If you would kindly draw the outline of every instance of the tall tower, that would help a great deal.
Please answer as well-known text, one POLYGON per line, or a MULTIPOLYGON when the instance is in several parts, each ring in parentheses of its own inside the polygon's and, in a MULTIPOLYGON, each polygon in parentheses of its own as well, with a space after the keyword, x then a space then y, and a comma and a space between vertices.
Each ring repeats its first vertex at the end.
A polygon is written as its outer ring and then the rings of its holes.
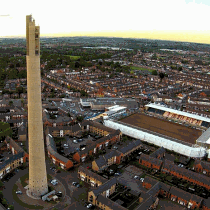
POLYGON ((26 18, 26 37, 27 53, 26 57, 27 71, 27 83, 28 105, 28 120, 29 154, 29 188, 27 192, 28 196, 29 196, 35 199, 40 199, 42 195, 46 194, 48 191, 47 178, 44 147, 43 130, 42 113, 41 90, 41 85, 40 62, 40 27, 35 25, 35 21, 30 14, 26 18))

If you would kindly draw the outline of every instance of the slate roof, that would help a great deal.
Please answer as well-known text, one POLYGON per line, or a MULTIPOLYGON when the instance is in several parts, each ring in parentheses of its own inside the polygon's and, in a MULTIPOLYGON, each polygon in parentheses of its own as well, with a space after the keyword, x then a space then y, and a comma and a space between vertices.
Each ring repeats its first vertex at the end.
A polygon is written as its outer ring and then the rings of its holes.
POLYGON ((195 165, 200 164, 204 170, 205 169, 206 169, 210 171, 210 163, 204 162, 205 161, 200 161, 196 160, 194 164, 195 165))
POLYGON ((22 147, 15 142, 11 137, 7 136, 5 140, 6 140, 7 144, 8 142, 10 146, 11 145, 14 149, 16 151, 19 153, 22 152, 24 152, 24 155, 26 153, 22 148, 22 147))
POLYGON ((124 147, 119 149, 119 151, 123 153, 124 154, 125 154, 131 150, 135 148, 140 146, 141 144, 142 146, 141 140, 135 140, 137 141, 133 141, 124 147))
POLYGON ((158 183, 158 181, 148 176, 147 175, 144 179, 144 182, 147 183, 151 184, 153 186, 158 183))
POLYGON ((96 179, 97 180, 103 183, 104 183, 108 181, 107 179, 101 176, 96 173, 95 173, 90 170, 89 170, 86 168, 82 166, 79 166, 78 171, 80 171, 87 175, 88 176, 89 176, 96 179))
POLYGON ((106 205, 107 206, 111 208, 109 209, 118 210, 128 210, 125 208, 113 201, 108 198, 104 197, 103 195, 99 195, 97 199, 97 201, 101 202, 101 203, 106 205))
POLYGON ((145 154, 141 154, 140 159, 141 160, 143 160, 151 163, 152 164, 159 166, 161 166, 161 165, 163 161, 160 160, 156 158, 152 158, 151 156, 145 154))
POLYGON ((95 160, 96 163, 99 168, 102 168, 103 166, 107 166, 107 163, 105 158, 103 157, 105 156, 99 156, 99 158, 95 160))
POLYGON ((70 162, 70 160, 63 156, 58 153, 56 153, 58 152, 54 150, 51 145, 48 145, 48 151, 59 160, 65 163, 67 163, 69 160, 70 162))
POLYGON ((110 152, 105 154, 104 157, 108 162, 108 159, 110 159, 116 156, 119 156, 120 154, 120 152, 115 150, 113 150, 110 152))
POLYGON ((80 131, 81 131, 81 126, 80 128, 79 124, 75 124, 77 125, 69 126, 62 126, 52 127, 48 127, 50 135, 54 130, 60 131, 61 130, 72 130, 73 132, 80 131))
POLYGON ((172 186, 170 190, 170 194, 174 195, 183 199, 187 201, 191 200, 190 199, 199 203, 204 199, 200 197, 187 192, 183 190, 172 186))
POLYGON ((105 126, 100 123, 95 122, 91 121, 88 122, 90 122, 90 126, 92 126, 100 129, 111 133, 112 132, 116 131, 115 130, 111 128, 105 126))
POLYGON ((156 198, 152 196, 147 194, 147 195, 144 199, 142 204, 141 204, 135 209, 140 209, 138 210, 143 209, 149 209, 149 208, 156 200, 156 198))
POLYGON ((20 153, 14 155, 7 160, 6 160, 1 164, 0 165, 0 170, 4 168, 9 164, 15 161, 16 160, 20 159, 20 158, 24 157, 24 152, 20 152, 20 153))
POLYGON ((210 208, 210 196, 208 199, 204 199, 203 201, 203 205, 209 208, 210 208))
POLYGON ((93 192, 97 197, 100 193, 101 194, 105 191, 109 189, 115 184, 117 183, 117 178, 115 177, 109 180, 105 183, 104 184, 99 186, 98 188, 93 190, 93 192))
POLYGON ((199 174, 197 173, 184 168, 178 167, 177 165, 171 164, 171 161, 166 161, 165 159, 165 163, 163 168, 165 168, 170 171, 173 171, 184 176, 189 177, 194 180, 201 182, 209 186, 210 186, 210 177, 204 176, 206 175, 199 174))
POLYGON ((160 148, 155 151, 155 152, 150 155, 151 157, 156 158, 160 155, 164 154, 166 151, 163 147, 160 148))

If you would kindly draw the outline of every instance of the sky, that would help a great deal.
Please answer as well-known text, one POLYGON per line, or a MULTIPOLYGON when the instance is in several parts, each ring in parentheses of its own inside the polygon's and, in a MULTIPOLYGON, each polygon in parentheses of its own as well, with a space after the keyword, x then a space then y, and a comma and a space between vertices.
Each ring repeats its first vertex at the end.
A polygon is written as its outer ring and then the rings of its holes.
POLYGON ((0 16, 0 37, 13 36, 21 36, 25 37, 26 15, 32 14, 37 25, 40 25, 41 36, 100 36, 119 37, 142 38, 182 41, 204 43, 210 44, 210 26, 209 22, 210 16, 210 0, 122 0, 62 0, 58 1, 40 0, 33 1, 29 0, 9 0, 0 2, 0 15, 11 15, 9 16, 0 16))

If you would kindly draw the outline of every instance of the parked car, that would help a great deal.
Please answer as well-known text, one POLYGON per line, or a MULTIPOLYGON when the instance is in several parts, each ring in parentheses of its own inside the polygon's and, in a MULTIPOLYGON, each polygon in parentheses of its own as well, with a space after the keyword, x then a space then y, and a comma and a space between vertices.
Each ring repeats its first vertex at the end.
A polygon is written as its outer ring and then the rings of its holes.
POLYGON ((87 207, 88 209, 92 208, 93 205, 92 204, 88 204, 87 207))
POLYGON ((76 186, 78 188, 82 186, 78 183, 76 186))
POLYGON ((59 197, 62 197, 62 193, 63 192, 59 191, 55 194, 59 197))
POLYGON ((138 176, 134 176, 134 179, 140 179, 140 177, 138 176))
POLYGON ((86 202, 85 202, 84 207, 88 207, 86 206, 90 203, 86 202))
POLYGON ((122 173, 117 172, 113 175, 118 176, 122 173))
POLYGON ((16 191, 16 194, 22 194, 22 191, 18 190, 20 191, 16 191))
POLYGON ((79 139, 76 141, 81 142, 83 141, 83 139, 79 139))
POLYGON ((78 143, 78 141, 77 140, 73 140, 73 143, 78 143))
POLYGON ((55 179, 51 181, 51 184, 55 186, 56 185, 58 184, 57 180, 55 179))
POLYGON ((113 146, 113 149, 117 150, 118 148, 119 147, 113 146))
POLYGON ((76 182, 72 182, 72 185, 75 186, 80 183, 76 182))

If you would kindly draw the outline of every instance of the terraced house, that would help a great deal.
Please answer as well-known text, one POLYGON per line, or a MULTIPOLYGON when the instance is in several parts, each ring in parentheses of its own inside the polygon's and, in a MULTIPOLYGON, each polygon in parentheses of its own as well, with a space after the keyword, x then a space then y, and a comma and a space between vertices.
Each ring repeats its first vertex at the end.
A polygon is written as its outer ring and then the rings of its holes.
POLYGON ((95 173, 94 173, 91 171, 81 166, 78 169, 78 178, 81 179, 81 180, 91 184, 92 187, 97 187, 105 183, 106 181, 107 183, 107 179, 106 179, 95 173))
POLYGON ((24 152, 20 152, 20 153, 14 155, 8 159, 6 160, 1 164, 0 165, 0 179, 2 179, 6 174, 10 172, 14 169, 22 165, 25 161, 24 156, 24 152))
POLYGON ((73 165, 72 161, 65 157, 61 155, 57 152, 57 149, 53 138, 49 133, 46 138, 46 142, 48 154, 48 156, 52 161, 54 164, 60 166, 62 169, 67 170, 73 167, 73 165))

